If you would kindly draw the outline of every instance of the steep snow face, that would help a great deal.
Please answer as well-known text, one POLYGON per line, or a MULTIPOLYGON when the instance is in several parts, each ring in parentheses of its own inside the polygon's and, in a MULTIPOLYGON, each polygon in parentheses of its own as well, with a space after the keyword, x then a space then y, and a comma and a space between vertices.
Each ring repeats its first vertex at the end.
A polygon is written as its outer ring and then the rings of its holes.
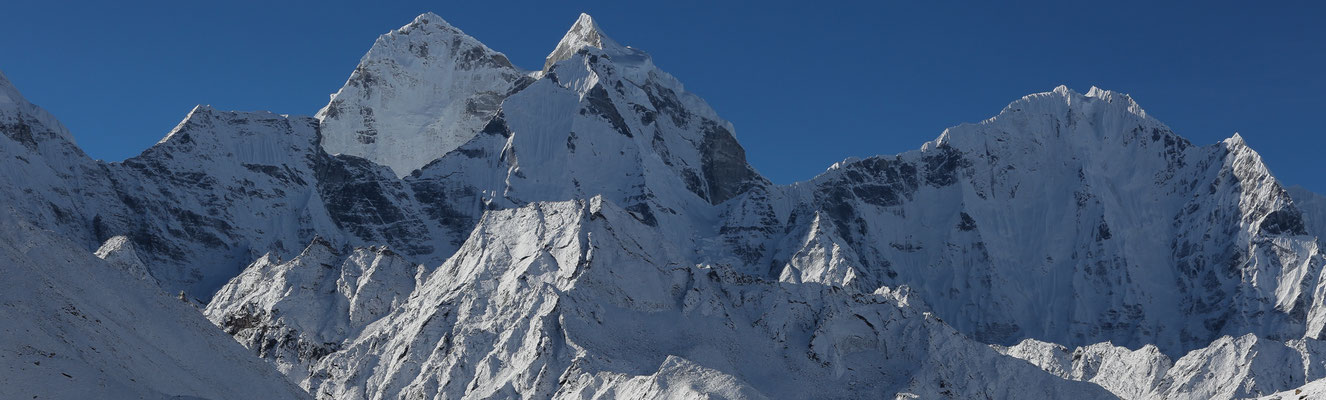
MULTIPOLYGON (((321 236, 337 247, 387 245, 411 260, 435 266, 456 250, 485 208, 516 207, 534 201, 575 199, 602 194, 628 205, 641 219, 707 231, 716 215, 710 206, 767 183, 745 163, 744 152, 731 134, 732 127, 667 74, 655 69, 645 53, 616 46, 582 48, 534 84, 513 82, 514 99, 503 93, 501 110, 470 116, 483 119, 481 133, 428 168, 401 180, 372 160, 350 155, 327 155, 324 148, 337 129, 324 110, 320 120, 258 112, 225 112, 201 105, 155 146, 123 163, 101 164, 85 157, 58 125, 46 126, 32 105, 12 106, 4 147, 16 157, 0 160, 21 172, 3 177, 4 193, 29 220, 62 232, 93 250, 114 236, 126 236, 150 272, 167 289, 205 299, 256 257, 271 252, 283 258, 292 257, 315 236, 321 236), (578 78, 563 83, 557 74, 578 78)), ((428 13, 405 28, 384 37, 365 60, 367 74, 390 65, 415 65, 387 55, 416 57, 415 53, 392 51, 437 42, 419 63, 481 67, 502 58, 428 13), (473 54, 491 55, 477 61, 473 54)), ((386 93, 399 81, 354 78, 346 90, 359 94, 386 93)), ((674 240, 692 240, 686 228, 678 228, 674 240)), ((416 105, 420 99, 402 97, 393 101, 416 105)), ((378 114, 386 124, 405 118, 378 114)), ((436 115, 433 111, 413 110, 409 115, 436 115)), ((613 42, 600 33, 596 44, 613 42)))
POLYGON ((234 398, 303 399, 309 395, 284 379, 271 365, 260 361, 200 316, 195 308, 163 292, 153 284, 130 275, 93 256, 80 245, 61 238, 59 233, 38 229, 3 212, 0 219, 0 309, 0 389, 0 399, 154 398, 234 398))
MULTIPOLYGON (((572 54, 551 64, 535 81, 504 100, 498 112, 473 140, 403 179, 420 202, 427 217, 466 235, 485 210, 519 207, 533 202, 584 199, 601 195, 622 205, 647 224, 662 228, 665 235, 680 246, 696 246, 691 242, 715 229, 716 205, 749 190, 769 184, 746 163, 744 151, 732 135, 733 128, 701 100, 688 92, 674 78, 656 68, 646 53, 614 44, 586 17, 581 17, 557 48, 577 48, 572 54), (591 28, 596 41, 580 40, 591 28)), ((457 245, 466 237, 450 236, 457 245)))
POLYGON ((1002 353, 1025 360, 1053 374, 1067 379, 1090 381, 1108 389, 1122 399, 1225 399, 1263 396, 1302 385, 1306 382, 1322 379, 1326 373, 1326 342, 1308 339, 1283 342, 1270 341, 1248 334, 1237 338, 1226 336, 1216 340, 1206 347, 1194 350, 1172 363, 1152 345, 1133 351, 1104 342, 1070 351, 1062 346, 1030 339, 1010 348, 995 347, 1002 353))
POLYGON ((317 115, 322 127, 322 146, 329 153, 354 155, 391 168, 397 176, 404 176, 449 152, 474 137, 496 112, 503 99, 521 83, 529 83, 524 72, 513 66, 503 54, 492 50, 432 13, 418 16, 411 24, 381 36, 361 61, 345 85, 317 115))
POLYGON ((92 215, 94 230, 103 235, 128 235, 153 273, 169 291, 186 290, 203 299, 236 274, 239 266, 265 252, 276 251, 288 254, 298 250, 314 230, 333 230, 325 212, 316 203, 321 202, 313 182, 317 137, 315 119, 293 118, 262 112, 224 112, 200 105, 160 142, 138 156, 107 165, 112 183, 127 212, 92 215))
POLYGON ((120 210, 84 216, 99 240, 110 235, 128 235, 154 276, 170 291, 184 290, 204 300, 259 256, 270 253, 279 258, 294 257, 317 235, 338 248, 387 244, 408 257, 437 264, 455 249, 454 237, 465 234, 471 226, 451 225, 429 218, 409 189, 386 168, 356 156, 328 155, 318 147, 317 120, 304 117, 290 117, 261 112, 223 112, 201 105, 157 145, 132 159, 106 165, 120 210))
POLYGON ((114 264, 137 269, 132 259, 140 260, 147 274, 169 291, 187 290, 193 296, 206 298, 257 254, 307 243, 314 230, 327 230, 329 236, 339 236, 312 187, 313 163, 323 154, 317 148, 316 120, 305 118, 290 118, 267 113, 222 112, 200 105, 165 138, 142 154, 121 163, 102 163, 92 160, 67 139, 67 132, 44 111, 24 101, 5 81, 6 104, 0 105, 0 129, 6 134, 0 138, 0 165, 8 172, 0 177, 0 195, 7 207, 21 219, 53 231, 91 251, 106 244, 105 253, 114 264), (129 258, 111 257, 120 252, 133 253, 129 258))
POLYGON ((270 360, 294 381, 307 377, 311 364, 342 347, 343 342, 355 337, 368 325, 402 303, 415 286, 415 278, 422 267, 410 263, 386 248, 356 248, 347 256, 342 256, 325 239, 316 238, 294 259, 282 262, 272 254, 264 255, 218 292, 205 311, 207 317, 261 357, 270 360))
MULTIPOLYGON (((744 151, 735 140, 731 124, 723 120, 699 98, 685 91, 677 80, 656 68, 646 53, 614 44, 586 15, 581 18, 557 47, 540 79, 504 100, 498 113, 473 140, 405 179, 422 199, 432 199, 427 206, 434 215, 473 221, 483 209, 517 207, 531 202, 582 199, 602 195, 625 206, 650 225, 679 225, 668 232, 684 232, 686 228, 711 230, 715 216, 711 204, 719 204, 753 188, 769 184, 746 163, 744 151)), ((679 241, 690 241, 690 233, 673 238, 679 241)))
POLYGON ((599 197, 588 200, 532 204, 521 208, 488 212, 458 253, 430 275, 402 306, 369 327, 347 347, 319 361, 307 386, 319 398, 569 398, 602 397, 647 398, 674 396, 720 395, 729 398, 827 398, 876 397, 893 393, 923 397, 1110 398, 1109 394, 1096 386, 1064 381, 965 338, 934 318, 879 294, 860 294, 817 284, 781 284, 690 261, 691 253, 677 247, 627 210, 599 197))
POLYGON ((1016 101, 991 120, 952 128, 917 152, 842 162, 809 182, 751 193, 725 211, 724 239, 743 263, 780 279, 864 287, 908 285, 951 325, 983 342, 1009 344, 1030 336, 1078 346, 1105 339, 1132 347, 1152 343, 1171 356, 1205 345, 1221 335, 1254 332, 1282 340, 1319 334, 1320 315, 1309 313, 1325 262, 1314 237, 1305 230, 1301 214, 1254 153, 1237 136, 1216 145, 1196 147, 1150 117, 1127 95, 1092 88, 1085 96, 1062 87, 1016 101))
POLYGON ((557 63, 568 59, 583 48, 595 48, 610 52, 620 53, 627 50, 615 41, 602 34, 602 30, 590 15, 582 13, 546 59, 543 71, 548 72, 557 63))
POLYGON ((66 128, 46 111, 26 101, 10 81, 0 74, 0 167, 4 172, 0 177, 0 211, 14 213, 23 220, 53 231, 87 248, 95 249, 105 238, 94 238, 83 215, 107 208, 114 209, 115 195, 107 182, 106 173, 101 166, 86 156, 75 144, 66 128))

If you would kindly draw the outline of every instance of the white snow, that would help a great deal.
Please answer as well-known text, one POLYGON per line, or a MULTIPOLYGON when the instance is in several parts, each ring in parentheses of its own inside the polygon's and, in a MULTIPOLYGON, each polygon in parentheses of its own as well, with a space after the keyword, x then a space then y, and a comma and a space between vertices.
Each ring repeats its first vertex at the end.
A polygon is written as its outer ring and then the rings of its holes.
POLYGON ((340 256, 324 239, 316 238, 298 257, 282 263, 272 254, 264 255, 218 292, 205 312, 208 318, 264 357, 273 360, 280 370, 293 378, 306 375, 310 363, 338 349, 338 344, 356 336, 369 324, 403 303, 407 295, 413 291, 419 267, 407 262, 386 248, 358 248, 347 256, 340 256))
POLYGON ((435 15, 428 13, 417 17, 411 24, 381 36, 361 61, 345 85, 331 97, 331 102, 316 114, 322 125, 322 146, 327 152, 359 156, 389 167, 399 176, 404 176, 458 147, 474 137, 525 73, 512 65, 502 54, 492 50, 435 15))
POLYGON ((316 363, 305 385, 320 398, 444 397, 449 398, 573 398, 596 397, 653 398, 707 394, 744 398, 832 398, 913 394, 926 397, 1110 398, 1104 390, 1089 384, 1070 384, 961 336, 930 315, 893 302, 885 296, 855 294, 819 284, 787 285, 735 273, 722 267, 687 263, 688 252, 663 239, 658 232, 602 197, 582 201, 543 203, 488 213, 460 251, 426 279, 405 304, 369 327, 343 349, 316 363))
POLYGON ((115 268, 52 232, 39 229, 0 213, 0 274, 0 353, 0 398, 15 399, 150 398, 241 398, 294 399, 307 398, 307 394, 285 380, 270 364, 263 363, 203 318, 195 307, 161 291, 154 285, 115 268))
POLYGON ((110 238, 93 253, 99 258, 105 260, 108 264, 117 268, 138 279, 150 282, 155 285, 160 284, 151 274, 150 270, 143 262, 133 244, 128 237, 120 235, 110 238))
POLYGON ((0 122, 9 122, 20 114, 22 118, 35 120, 34 123, 48 128, 53 134, 58 135, 61 139, 70 143, 74 143, 74 138, 64 126, 52 115, 43 109, 28 102, 6 76, 0 71, 0 116, 4 117, 0 122))

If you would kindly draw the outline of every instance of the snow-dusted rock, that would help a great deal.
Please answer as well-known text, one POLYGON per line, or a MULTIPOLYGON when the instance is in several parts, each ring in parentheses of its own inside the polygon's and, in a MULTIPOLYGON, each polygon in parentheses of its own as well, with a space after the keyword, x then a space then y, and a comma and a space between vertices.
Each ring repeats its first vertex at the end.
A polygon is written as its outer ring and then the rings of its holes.
POLYGON ((1250 398, 1274 393, 1284 389, 1301 386, 1309 381, 1322 378, 1326 363, 1323 359, 1325 347, 1318 341, 1305 342, 1301 341, 1286 343, 1270 341, 1249 334, 1237 338, 1225 337, 1218 339, 1206 348, 1195 350, 1176 361, 1163 380, 1153 391, 1151 398, 1167 399, 1250 398))
POLYGON ((1326 373, 1326 342, 1314 340, 1271 341, 1249 334, 1236 338, 1227 336, 1216 340, 1207 347, 1194 350, 1173 362, 1151 345, 1136 350, 1100 343, 1070 351, 1062 346, 1030 339, 1009 348, 995 346, 1001 353, 1030 362, 1048 372, 1064 378, 1095 383, 1124 399, 1219 399, 1248 398, 1267 395, 1323 378, 1326 373))
POLYGON ((296 258, 283 262, 270 253, 258 259, 218 292, 205 311, 207 317, 261 357, 271 360, 294 381, 307 376, 309 365, 342 347, 343 343, 400 304, 414 288, 418 266, 409 263, 386 248, 356 248, 345 257, 327 241, 318 236, 296 258))
POLYGON ((521 208, 488 212, 459 252, 430 275, 402 307, 370 326, 350 345, 318 362, 308 388, 320 398, 571 398, 600 397, 647 398, 704 394, 746 398, 853 398, 912 394, 924 397, 1110 398, 1108 392, 1089 384, 1071 384, 964 337, 933 317, 878 295, 868 295, 817 284, 785 284, 740 274, 725 268, 688 262, 691 253, 663 239, 656 229, 600 196, 587 200, 532 204, 521 208))
POLYGON ((1123 399, 1145 399, 1159 383, 1171 366, 1171 361, 1154 346, 1149 345, 1137 350, 1132 350, 1107 343, 1100 343, 1071 350, 1056 344, 1027 339, 1012 347, 994 346, 1001 353, 1030 362, 1048 372, 1066 379, 1091 382, 1101 386, 1123 399))
POLYGON ((128 236, 152 271, 169 291, 187 290, 194 296, 204 298, 235 275, 239 265, 271 250, 286 254, 297 251, 311 233, 333 225, 319 203, 313 175, 316 158, 316 121, 309 118, 289 117, 262 112, 226 112, 199 105, 161 141, 134 158, 106 165, 122 210, 92 215, 94 229, 105 234, 128 236))
POLYGON ((107 240, 94 254, 99 258, 105 260, 108 264, 117 268, 136 278, 158 284, 160 283, 152 276, 150 271, 138 255, 132 242, 126 236, 116 236, 107 240))
POLYGON ((104 208, 115 209, 115 192, 109 185, 106 171, 77 147, 67 129, 48 112, 28 102, 4 75, 0 73, 0 168, 5 172, 0 175, 0 212, 12 213, 22 220, 56 232, 61 236, 91 250, 97 248, 108 237, 96 238, 89 226, 90 218, 104 208))
POLYGON ((724 210, 723 238, 754 274, 772 268, 769 275, 787 280, 867 287, 906 285, 955 328, 985 342, 1009 345, 1029 337, 1077 346, 1106 340, 1133 348, 1152 343, 1174 357, 1222 336, 1252 333, 1279 340, 1320 335, 1322 266, 1326 264, 1315 236, 1306 230, 1302 213, 1239 136, 1210 146, 1194 146, 1148 115, 1128 96, 1095 88, 1083 95, 1062 87, 1015 101, 994 119, 951 128, 916 152, 841 162, 811 181, 749 192, 724 210), (802 253, 823 253, 822 266, 807 268, 802 253), (836 265, 853 273, 823 273, 836 265))

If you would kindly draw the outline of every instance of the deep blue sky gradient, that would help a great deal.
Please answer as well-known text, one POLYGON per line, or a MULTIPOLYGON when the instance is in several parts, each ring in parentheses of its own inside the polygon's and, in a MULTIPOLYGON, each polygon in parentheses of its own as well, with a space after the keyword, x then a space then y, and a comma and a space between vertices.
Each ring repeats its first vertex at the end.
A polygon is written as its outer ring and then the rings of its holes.
POLYGON ((700 1, 636 2, 485 1, 368 3, 267 1, 106 3, 8 0, 0 13, 0 68, 34 102, 57 115, 91 156, 112 161, 135 155, 161 138, 197 103, 221 108, 312 115, 339 88, 376 37, 430 10, 529 69, 536 69, 580 12, 590 12, 614 40, 651 52, 657 64, 677 77, 733 123, 753 165, 772 180, 782 183, 808 179, 844 157, 896 153, 916 148, 951 125, 988 119, 1016 98, 1064 84, 1083 93, 1093 85, 1131 94, 1148 112, 1194 142, 1208 145, 1239 131, 1282 181, 1326 193, 1326 7, 1313 2, 1159 5, 1146 2, 903 2, 798 2, 720 3, 700 1))

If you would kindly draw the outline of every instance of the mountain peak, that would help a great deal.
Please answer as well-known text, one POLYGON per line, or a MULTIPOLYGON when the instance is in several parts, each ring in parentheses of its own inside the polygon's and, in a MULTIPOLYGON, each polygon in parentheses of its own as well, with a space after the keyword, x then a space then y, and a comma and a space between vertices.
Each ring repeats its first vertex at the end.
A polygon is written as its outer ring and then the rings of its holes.
POLYGON ((440 16, 432 12, 426 12, 419 15, 410 22, 392 33, 407 34, 420 29, 432 31, 449 31, 454 33, 463 34, 460 30, 452 25, 440 16))
POLYGON ((447 26, 451 26, 443 18, 436 14, 432 12, 424 12, 418 16, 413 20, 412 24, 421 24, 438 23, 447 26))
POLYGON ((404 176, 465 143, 472 138, 496 112, 501 102, 525 73, 511 64, 508 58, 432 13, 423 13, 405 26, 381 36, 362 58, 343 86, 315 116, 321 122, 322 146, 328 153, 354 155, 391 168, 399 176, 404 176))
POLYGON ((607 36, 589 14, 582 13, 558 44, 554 51, 547 57, 544 68, 545 72, 555 63, 569 58, 579 50, 586 47, 590 47, 608 50, 622 49, 622 46, 607 36))
POLYGON ((1103 89, 1093 86, 1084 94, 1073 90, 1065 85, 1060 85, 1048 92, 1030 94, 1009 104, 1000 114, 1001 116, 1008 113, 1021 111, 1028 108, 1063 107, 1093 109, 1101 110, 1111 109, 1134 114, 1144 119, 1152 120, 1145 111, 1132 97, 1125 93, 1103 89))
POLYGON ((7 78, 0 70, 0 105, 19 104, 26 103, 26 101, 11 82, 7 78))
POLYGON ((24 115, 37 121, 62 139, 71 143, 75 143, 71 133, 55 117, 45 110, 29 102, 6 76, 0 71, 0 120, 6 119, 6 114, 13 114, 7 117, 12 118, 17 115, 24 115))
POLYGON ((1246 147, 1246 143, 1239 132, 1235 132, 1231 137, 1226 139, 1223 141, 1227 146, 1232 147, 1246 147))

